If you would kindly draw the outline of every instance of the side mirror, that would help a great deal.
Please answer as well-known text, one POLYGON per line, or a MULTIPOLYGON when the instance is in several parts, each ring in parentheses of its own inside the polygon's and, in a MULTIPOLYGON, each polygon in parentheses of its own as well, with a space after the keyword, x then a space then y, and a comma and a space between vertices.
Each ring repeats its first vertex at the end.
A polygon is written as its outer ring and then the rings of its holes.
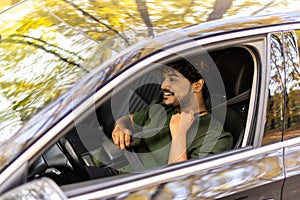
POLYGON ((14 199, 23 200, 27 199, 36 200, 41 200, 45 199, 54 200, 67 200, 67 197, 54 181, 48 178, 43 177, 43 178, 29 182, 16 188, 9 191, 0 197, 0 200, 9 200, 14 199))

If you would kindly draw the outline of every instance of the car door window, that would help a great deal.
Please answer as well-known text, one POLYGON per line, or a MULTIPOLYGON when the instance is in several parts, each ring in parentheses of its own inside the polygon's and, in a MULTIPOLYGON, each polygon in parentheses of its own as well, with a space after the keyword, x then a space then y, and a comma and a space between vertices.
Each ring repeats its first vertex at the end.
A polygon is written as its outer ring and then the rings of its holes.
MULTIPOLYGON (((214 144, 211 137, 199 138, 199 142, 209 144, 205 146, 206 150, 193 150, 197 148, 202 149, 195 141, 195 134, 187 139, 188 159, 203 158, 219 153, 223 153, 232 149, 241 147, 247 119, 254 72, 254 60, 248 49, 236 46, 209 52, 209 65, 203 62, 200 55, 193 53, 186 59, 175 57, 159 63, 154 63, 149 66, 149 70, 130 78, 119 85, 100 103, 95 110, 81 121, 74 120, 74 127, 46 153, 31 166, 30 179, 42 176, 48 176, 55 180, 59 185, 99 178, 110 177, 125 173, 139 173, 146 170, 164 167, 168 164, 168 155, 170 151, 170 138, 166 139, 163 137, 154 135, 165 134, 166 125, 164 121, 170 111, 161 104, 162 98, 168 98, 168 94, 173 93, 173 89, 162 94, 162 86, 165 79, 165 74, 172 65, 181 65, 185 68, 187 64, 187 60, 197 67, 203 67, 204 78, 207 83, 209 93, 205 101, 206 108, 204 116, 199 113, 200 117, 194 120, 203 120, 208 123, 205 129, 218 132, 225 142, 220 144, 218 139, 214 144), (143 114, 144 110, 147 110, 147 115, 159 116, 164 120, 158 120, 153 127, 154 120, 147 121, 140 130, 132 133, 131 146, 124 151, 116 147, 112 140, 112 133, 114 129, 116 120, 125 115, 136 113, 143 117, 138 123, 147 120, 143 114), (154 146, 151 150, 155 153, 148 153, 150 144, 154 146), (232 63, 232 57, 239 57, 232 63), (206 67, 213 68, 214 64, 214 70, 210 70, 206 67), (224 105, 227 105, 226 109, 224 114, 224 105), (218 73, 220 81, 216 79, 218 73), (231 103, 232 99, 236 99, 231 103)), ((171 84, 176 85, 172 76, 171 84)), ((173 112, 181 112, 176 108, 173 112)))
POLYGON ((300 32, 299 30, 295 32, 284 32, 285 56, 286 78, 286 107, 285 126, 284 139, 294 138, 300 136, 300 131, 299 133, 300 125, 300 100, 299 102, 300 96, 300 78, 299 57, 298 48, 299 44, 299 40, 294 40, 299 38, 300 32))
POLYGON ((265 131, 262 143, 263 145, 270 144, 281 141, 282 137, 283 124, 284 90, 285 89, 284 62, 283 55, 284 55, 282 43, 282 33, 275 33, 270 36, 270 64, 268 96, 265 131))
MULTIPOLYGON (((212 117, 215 111, 210 112, 210 107, 206 108, 194 103, 197 99, 188 99, 195 97, 194 87, 185 76, 191 76, 191 81, 199 78, 194 76, 198 71, 190 72, 194 66, 190 66, 188 61, 182 59, 174 58, 174 60, 152 65, 153 70, 148 71, 145 75, 138 76, 114 89, 109 98, 98 107, 95 112, 86 119, 75 126, 73 130, 64 139, 60 144, 65 153, 69 155, 77 171, 87 171, 86 176, 92 178, 97 178, 111 174, 138 173, 156 168, 163 167, 170 163, 170 156, 172 149, 173 140, 171 137, 173 127, 169 128, 173 115, 180 115, 185 107, 191 109, 188 104, 200 107, 191 114, 195 115, 186 135, 186 155, 187 159, 203 158, 218 153, 227 151, 233 149, 233 138, 229 130, 223 130, 223 125, 219 120, 212 117), (121 137, 119 141, 120 145, 113 142, 113 130, 118 129, 131 131, 131 144, 121 151, 121 137), (122 122, 119 120, 133 114, 132 121, 122 122), (73 158, 67 146, 72 146, 76 156, 73 158)), ((207 73, 203 77, 211 76, 215 74, 209 72, 208 65, 195 57, 186 59, 194 61, 195 68, 200 66, 201 73, 207 73)), ((198 92, 202 96, 208 92, 206 85, 202 85, 198 92)), ((237 143, 241 130, 236 130, 235 141, 237 143)), ((200 99, 199 103, 204 104, 204 101, 210 101, 208 95, 206 99, 200 99)), ((207 86, 219 91, 221 86, 217 87, 213 86, 207 86)), ((220 113, 220 119, 226 114, 220 113)), ((242 127, 246 124, 239 124, 242 127)))

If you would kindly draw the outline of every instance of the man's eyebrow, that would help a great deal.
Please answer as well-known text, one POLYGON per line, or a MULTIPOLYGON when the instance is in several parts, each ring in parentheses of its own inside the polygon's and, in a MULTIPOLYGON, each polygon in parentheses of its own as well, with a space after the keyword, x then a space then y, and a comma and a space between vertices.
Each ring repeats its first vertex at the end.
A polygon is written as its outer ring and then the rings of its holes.
POLYGON ((172 72, 168 72, 167 74, 166 72, 166 75, 175 77, 179 77, 176 73, 172 72))

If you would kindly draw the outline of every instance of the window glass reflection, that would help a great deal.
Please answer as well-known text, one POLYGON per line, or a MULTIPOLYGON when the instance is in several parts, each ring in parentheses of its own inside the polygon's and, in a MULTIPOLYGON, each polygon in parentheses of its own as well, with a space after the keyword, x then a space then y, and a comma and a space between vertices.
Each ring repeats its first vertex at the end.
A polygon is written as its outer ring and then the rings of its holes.
POLYGON ((285 130, 284 139, 292 138, 300 135, 300 131, 299 133, 300 127, 300 77, 299 58, 298 53, 299 39, 300 30, 295 32, 287 32, 284 34, 285 54, 286 78, 286 84, 287 92, 286 103, 285 130), (294 39, 297 38, 297 41, 294 39))
POLYGON ((282 33, 276 33, 271 36, 270 45, 271 52, 270 59, 271 63, 270 64, 269 90, 266 120, 265 131, 263 139, 263 145, 270 144, 276 142, 281 141, 282 137, 283 117, 284 93, 284 64, 281 37, 282 39, 282 33))
POLYGON ((0 99, 1 103, 0 114, 0 143, 5 142, 11 137, 23 126, 24 122, 30 119, 34 116, 47 105, 56 99, 71 87, 86 74, 105 61, 112 53, 110 49, 105 48, 87 37, 79 33, 53 16, 44 8, 44 4, 37 2, 33 4, 23 4, 13 9, 1 14, 1 24, 0 31, 1 35, 0 42, 0 99), (18 18, 13 17, 19 12, 18 18))

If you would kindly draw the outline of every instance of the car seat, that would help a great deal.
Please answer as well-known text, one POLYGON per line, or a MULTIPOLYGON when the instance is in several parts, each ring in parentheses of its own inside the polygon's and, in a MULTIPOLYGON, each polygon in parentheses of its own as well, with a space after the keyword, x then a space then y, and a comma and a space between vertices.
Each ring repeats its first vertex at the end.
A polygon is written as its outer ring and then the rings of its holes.
MULTIPOLYGON (((217 52, 221 54, 219 54, 215 62, 218 68, 223 80, 226 93, 226 114, 224 124, 224 130, 228 131, 232 134, 233 138, 233 148, 240 148, 244 134, 247 117, 248 110, 250 98, 250 90, 252 86, 253 77, 254 69, 254 64, 253 59, 249 51, 244 48, 236 47, 217 52)), ((217 119, 221 116, 217 111, 215 116, 217 119)))

